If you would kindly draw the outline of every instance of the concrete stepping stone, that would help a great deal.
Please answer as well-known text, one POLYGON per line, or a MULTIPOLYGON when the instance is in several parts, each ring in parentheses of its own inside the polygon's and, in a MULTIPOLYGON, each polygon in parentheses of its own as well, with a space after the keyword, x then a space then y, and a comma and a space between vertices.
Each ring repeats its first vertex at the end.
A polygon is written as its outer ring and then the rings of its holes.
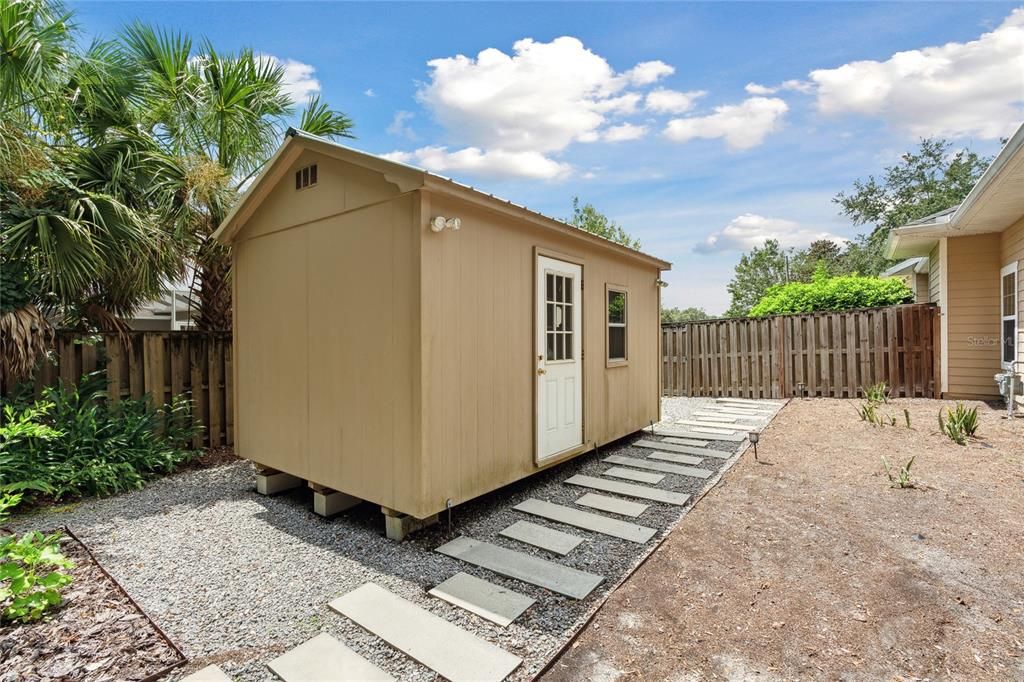
POLYGON ((702 463, 703 458, 689 455, 669 452, 653 451, 648 456, 649 459, 659 460, 679 464, 690 465, 702 463))
POLYGON ((462 536, 439 547, 435 551, 508 577, 551 590, 560 594, 578 599, 583 599, 604 580, 605 577, 569 567, 544 559, 462 536))
POLYGON ((716 402, 722 404, 736 405, 771 410, 780 408, 784 405, 778 402, 756 399, 724 398, 716 398, 716 402))
POLYGON ((286 682, 306 682, 310 680, 337 682, 360 681, 378 681, 383 682, 395 680, 390 675, 359 655, 329 634, 322 633, 269 662, 268 667, 279 677, 286 682))
POLYGON ((739 434, 710 434, 700 431, 700 427, 688 427, 689 430, 679 432, 679 435, 672 437, 679 437, 693 439, 702 439, 706 441, 731 441, 740 442, 746 439, 746 432, 739 434))
POLYGON ((575 501, 576 504, 612 513, 635 518, 639 516, 648 509, 648 505, 606 496, 595 493, 586 493, 575 501))
POLYGON ((216 665, 209 665, 183 678, 180 682, 232 682, 232 678, 226 674, 216 665))
POLYGON ((606 476, 655 485, 659 483, 664 479, 664 475, 642 472, 619 467, 613 467, 602 472, 602 475, 606 476))
POLYGON ((563 556, 583 542, 584 538, 526 521, 518 521, 499 532, 499 534, 552 552, 563 556))
POLYGON ((584 475, 575 475, 566 480, 566 484, 575 485, 618 494, 629 497, 635 497, 673 505, 682 506, 689 500, 690 496, 686 494, 629 483, 607 480, 584 475))
POLYGON ((531 498, 515 506, 514 509, 526 513, 580 528, 640 544, 644 544, 658 532, 654 529, 592 513, 544 501, 531 498))
POLYGON ((671 437, 665 437, 662 442, 679 445, 685 445, 697 447, 702 447, 707 446, 711 441, 711 436, 707 436, 703 439, 671 437))
POLYGON ((715 434, 726 435, 745 430, 747 430, 742 427, 702 421, 700 420, 681 420, 676 423, 690 427, 695 431, 715 434))
MULTIPOLYGON (((649 468, 644 466, 639 466, 639 463, 651 464, 645 459, 620 455, 608 455, 603 461, 613 462, 630 466, 636 466, 639 468, 649 468)), ((701 463, 702 457, 689 454, 679 454, 678 459, 672 460, 679 464, 697 465, 701 463)), ((652 470, 673 473, 670 469, 652 469, 652 470)), ((702 450, 698 447, 691 447, 690 450, 702 450)), ((665 448, 671 452, 676 448, 665 448)), ((673 443, 667 443, 669 446, 673 443)), ((643 454, 650 454, 646 452, 643 454)))
POLYGON ((739 418, 735 416, 719 415, 712 412, 702 411, 695 411, 693 414, 699 419, 706 422, 733 423, 737 422, 739 418))
MULTIPOLYGON (((685 436, 690 433, 687 429, 676 427, 656 425, 654 430, 652 431, 650 427, 645 427, 644 431, 652 435, 659 437, 676 437, 685 436)), ((709 440, 706 436, 703 440, 709 440)))
POLYGON ((358 588, 330 602, 330 607, 395 648, 452 682, 490 681, 501 682, 522 663, 522 659, 464 630, 373 583, 366 583, 358 588))
POLYGON ((429 594, 476 614, 503 627, 507 626, 535 602, 533 598, 463 572, 460 572, 430 590, 429 594))
POLYGON ((606 457, 604 461, 608 461, 612 463, 663 472, 706 479, 714 473, 705 469, 680 465, 672 463, 659 462, 613 455, 606 457))
POLYGON ((710 413, 757 419, 766 419, 774 412, 736 406, 730 406, 727 404, 714 404, 703 407, 703 410, 710 413))
POLYGON ((673 453, 690 454, 704 458, 708 457, 720 459, 729 459, 736 453, 724 451, 708 447, 694 447, 670 444, 665 442, 657 452, 665 455, 665 451, 673 453))

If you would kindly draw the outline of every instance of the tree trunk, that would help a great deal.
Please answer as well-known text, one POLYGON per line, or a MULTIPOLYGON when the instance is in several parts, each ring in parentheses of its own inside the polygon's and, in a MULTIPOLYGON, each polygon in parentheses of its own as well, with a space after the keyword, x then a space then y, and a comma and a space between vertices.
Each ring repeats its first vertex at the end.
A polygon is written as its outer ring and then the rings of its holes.
POLYGON ((230 331, 232 326, 231 267, 230 251, 228 247, 208 240, 200 250, 198 292, 192 296, 198 301, 199 310, 195 321, 197 328, 204 331, 230 331))

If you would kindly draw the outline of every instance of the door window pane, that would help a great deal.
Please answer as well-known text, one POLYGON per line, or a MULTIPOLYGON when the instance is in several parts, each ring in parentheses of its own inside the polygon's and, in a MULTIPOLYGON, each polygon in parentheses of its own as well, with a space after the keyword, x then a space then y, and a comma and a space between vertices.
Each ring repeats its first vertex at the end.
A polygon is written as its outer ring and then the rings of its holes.
POLYGON ((1015 353, 1016 320, 1012 319, 1003 320, 1002 362, 1010 363, 1016 360, 1015 353))

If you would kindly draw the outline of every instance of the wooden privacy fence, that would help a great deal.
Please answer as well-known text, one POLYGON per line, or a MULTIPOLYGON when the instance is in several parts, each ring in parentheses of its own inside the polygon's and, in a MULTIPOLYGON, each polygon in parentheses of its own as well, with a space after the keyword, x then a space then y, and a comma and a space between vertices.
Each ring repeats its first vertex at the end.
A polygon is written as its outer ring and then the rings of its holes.
POLYGON ((173 396, 184 394, 193 399, 194 415, 205 427, 193 442, 193 447, 233 445, 232 370, 231 334, 188 331, 161 332, 135 331, 122 335, 85 336, 77 332, 59 331, 56 338, 55 362, 44 361, 37 370, 34 380, 37 395, 47 386, 63 383, 74 383, 84 374, 106 368, 109 397, 114 401, 125 397, 140 398, 149 393, 156 404, 169 403, 173 396))
POLYGON ((777 398, 794 396, 857 397, 863 388, 884 381, 891 387, 893 397, 935 397, 939 365, 939 309, 932 304, 915 304, 848 311, 705 321, 662 325, 662 389, 665 396, 725 396, 755 398, 777 398))

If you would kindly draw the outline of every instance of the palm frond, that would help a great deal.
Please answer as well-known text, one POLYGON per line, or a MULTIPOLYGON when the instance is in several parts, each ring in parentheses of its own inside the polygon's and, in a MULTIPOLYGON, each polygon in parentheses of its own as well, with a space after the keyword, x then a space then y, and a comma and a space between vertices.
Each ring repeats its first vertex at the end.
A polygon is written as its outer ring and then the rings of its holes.
POLYGON ((329 138, 354 138, 352 131, 354 124, 352 120, 340 111, 333 110, 325 103, 321 101, 319 95, 314 95, 307 102, 300 119, 300 129, 311 134, 329 138))

